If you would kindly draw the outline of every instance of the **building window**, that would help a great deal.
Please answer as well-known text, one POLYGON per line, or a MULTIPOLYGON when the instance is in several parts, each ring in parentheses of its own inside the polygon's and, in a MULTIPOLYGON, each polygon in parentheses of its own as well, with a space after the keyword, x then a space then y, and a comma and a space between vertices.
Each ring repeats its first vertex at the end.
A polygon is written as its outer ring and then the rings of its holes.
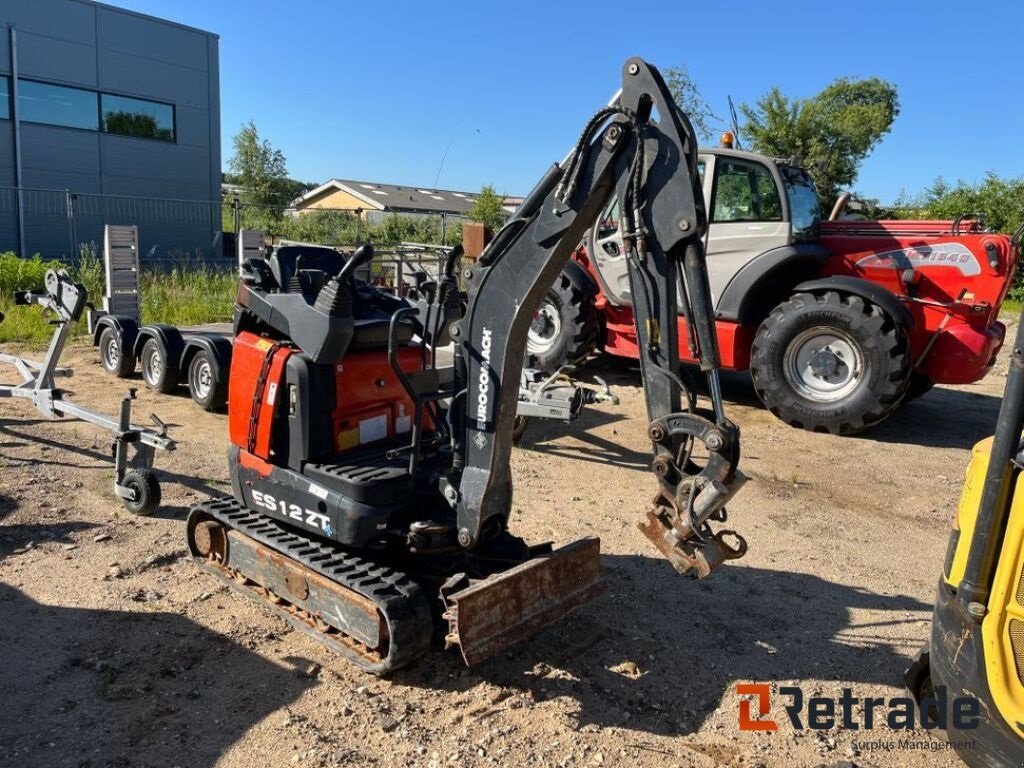
POLYGON ((90 130, 98 130, 98 108, 96 92, 19 79, 19 119, 29 122, 90 130))
POLYGON ((147 138, 173 142, 175 138, 175 115, 173 106, 154 102, 103 93, 101 97, 102 111, 102 130, 107 133, 128 136, 147 138))
POLYGON ((5 76, 0 76, 0 119, 11 119, 10 106, 10 79, 5 76))

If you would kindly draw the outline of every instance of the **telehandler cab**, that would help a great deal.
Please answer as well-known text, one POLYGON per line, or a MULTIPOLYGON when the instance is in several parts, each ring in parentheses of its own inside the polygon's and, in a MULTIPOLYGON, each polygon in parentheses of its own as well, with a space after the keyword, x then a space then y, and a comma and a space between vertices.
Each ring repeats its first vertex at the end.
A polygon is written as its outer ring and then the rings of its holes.
POLYGON ((386 312, 352 292, 352 275, 373 253, 364 245, 340 267, 271 255, 269 261, 251 260, 238 286, 229 397, 231 496, 194 507, 187 522, 189 548, 200 565, 240 590, 265 600, 297 625, 368 671, 381 675, 413 661, 434 645, 457 646, 472 665, 557 619, 600 593, 599 539, 589 537, 552 552, 550 545, 529 546, 508 529, 513 496, 510 457, 528 332, 542 297, 613 195, 623 202, 623 240, 635 310, 656 488, 641 530, 680 572, 704 576, 747 550, 740 535, 712 527, 726 520, 725 505, 746 479, 739 470, 739 430, 725 415, 718 379, 719 355, 702 241, 707 227, 693 130, 655 68, 635 57, 625 63, 620 94, 591 118, 567 159, 549 170, 474 265, 457 274, 454 256, 433 288, 412 306, 386 312), (700 411, 679 377, 678 307, 683 306, 689 349, 707 377, 712 408, 700 411), (439 376, 435 351, 454 340, 454 371, 439 376), (458 297, 459 277, 469 292, 464 312, 458 297))

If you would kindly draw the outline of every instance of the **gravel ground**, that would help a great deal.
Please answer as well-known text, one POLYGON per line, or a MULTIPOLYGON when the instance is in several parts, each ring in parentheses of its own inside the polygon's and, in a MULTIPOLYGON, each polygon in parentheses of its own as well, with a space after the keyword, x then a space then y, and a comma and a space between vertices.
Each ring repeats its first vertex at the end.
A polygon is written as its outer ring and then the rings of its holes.
MULTIPOLYGON (((467 766, 953 766, 961 764, 949 751, 879 750, 863 742, 899 738, 893 731, 796 731, 781 717, 778 733, 739 732, 737 682, 801 685, 806 694, 838 698, 846 686, 858 697, 901 695, 901 673, 928 633, 932 596, 970 447, 994 427, 1006 362, 978 386, 936 389, 865 436, 838 438, 789 429, 759 407, 746 376, 726 377, 729 413, 743 428, 743 469, 752 479, 730 507, 731 523, 750 541, 750 553, 701 583, 677 576, 635 528, 653 491, 638 376, 627 364, 603 363, 590 370, 610 379, 623 404, 591 408, 576 425, 534 424, 512 458, 516 488, 514 530, 532 541, 601 536, 607 595, 508 653, 467 671, 454 654, 437 654, 386 681, 366 676, 255 604, 230 592, 194 567, 185 552, 183 520, 191 503, 227 491, 225 416, 202 413, 188 399, 140 391, 137 415, 156 412, 173 427, 180 449, 157 459, 164 478, 164 507, 154 518, 133 518, 112 499, 107 437, 88 425, 43 422, 23 403, 0 401, 0 686, 0 765, 21 766, 467 766)), ((80 402, 113 411, 127 384, 104 376, 90 348, 75 347, 65 357, 77 372, 68 385, 80 402)), ((907 737, 935 743, 942 733, 919 731, 907 737)))

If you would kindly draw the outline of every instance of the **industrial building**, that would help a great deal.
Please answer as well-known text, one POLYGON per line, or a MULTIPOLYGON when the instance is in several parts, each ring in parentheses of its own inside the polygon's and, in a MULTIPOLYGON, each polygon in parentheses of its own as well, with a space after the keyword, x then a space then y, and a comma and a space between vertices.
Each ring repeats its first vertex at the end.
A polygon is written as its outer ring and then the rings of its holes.
POLYGON ((0 249, 52 257, 75 255, 83 244, 102 242, 103 224, 138 225, 142 259, 210 258, 221 255, 219 70, 218 35, 87 0, 7 0, 0 5, 0 249))

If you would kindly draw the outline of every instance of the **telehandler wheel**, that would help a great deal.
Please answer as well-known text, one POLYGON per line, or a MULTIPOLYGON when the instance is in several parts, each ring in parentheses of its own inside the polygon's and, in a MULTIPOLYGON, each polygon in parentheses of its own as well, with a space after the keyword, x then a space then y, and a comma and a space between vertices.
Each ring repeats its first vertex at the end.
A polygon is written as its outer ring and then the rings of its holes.
POLYGON ((115 329, 108 326, 101 332, 98 345, 101 365, 109 373, 119 378, 125 378, 131 375, 135 369, 135 361, 131 351, 123 349, 123 341, 121 333, 115 329))
POLYGON ((148 516, 153 514, 159 507, 161 500, 161 489, 156 475, 151 469, 133 469, 126 473, 121 484, 133 494, 131 498, 122 498, 122 502, 127 510, 133 514, 140 516, 148 516))
POLYGON ((561 272, 554 284, 539 306, 528 334, 527 345, 527 354, 532 357, 534 366, 548 373, 556 372, 561 366, 581 360, 597 349, 599 325, 598 315, 593 296, 575 286, 571 279, 561 272))
POLYGON ((199 350, 193 357, 189 365, 188 374, 188 387, 192 399, 206 411, 217 411, 223 408, 227 401, 227 384, 217 380, 215 363, 207 350, 199 350))
POLYGON ((761 325, 753 342, 750 368, 756 393, 769 410, 789 425, 813 431, 846 434, 856 433, 882 421, 900 404, 909 382, 911 363, 906 329, 876 305, 858 296, 829 291, 821 294, 799 293, 775 307, 761 325))
POLYGON ((165 359, 165 352, 158 340, 150 337, 143 345, 140 357, 143 380, 147 386, 164 394, 171 394, 177 389, 179 382, 179 374, 176 361, 165 359))
POLYGON ((911 373, 907 391, 904 396, 904 402, 909 402, 925 395, 934 387, 935 382, 927 376, 916 371, 911 373))

